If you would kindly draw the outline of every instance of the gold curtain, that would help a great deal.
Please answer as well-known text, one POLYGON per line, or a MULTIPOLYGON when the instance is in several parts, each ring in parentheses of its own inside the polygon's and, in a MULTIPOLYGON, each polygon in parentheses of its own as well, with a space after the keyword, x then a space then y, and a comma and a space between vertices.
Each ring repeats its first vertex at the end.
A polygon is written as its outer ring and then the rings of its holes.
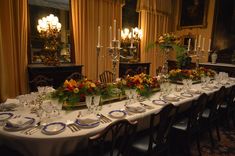
POLYGON ((171 0, 138 0, 137 7, 137 11, 139 11, 139 26, 143 31, 143 37, 141 41, 141 61, 145 62, 149 62, 151 63, 150 74, 155 76, 156 72, 156 68, 163 65, 164 61, 164 57, 162 53, 160 52, 158 48, 154 48, 146 51, 146 47, 151 43, 155 42, 160 35, 162 34, 170 31, 170 27, 171 9, 172 7, 171 0))
POLYGON ((116 19, 117 23, 117 28, 121 28, 121 12, 122 0, 71 0, 72 22, 74 36, 75 52, 75 60, 76 64, 80 64, 84 65, 83 68, 83 74, 90 79, 97 80, 96 73, 96 66, 97 60, 96 49, 98 34, 97 32, 98 26, 101 26, 101 43, 102 47, 98 62, 99 72, 98 70, 98 75, 105 70, 111 70, 112 68, 111 58, 109 57, 107 52, 107 48, 109 44, 109 26, 113 26, 113 20, 116 19))
POLYGON ((7 98, 12 98, 20 94, 23 94, 27 92, 27 12, 28 0, 1 0, 0 3, 0 87, 0 101, 4 101, 7 98))

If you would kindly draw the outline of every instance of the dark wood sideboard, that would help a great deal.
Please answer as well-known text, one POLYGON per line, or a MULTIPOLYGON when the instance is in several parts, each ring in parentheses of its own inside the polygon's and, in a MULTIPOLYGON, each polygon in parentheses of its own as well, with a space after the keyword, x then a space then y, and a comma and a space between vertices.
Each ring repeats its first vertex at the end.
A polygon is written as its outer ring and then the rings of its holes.
POLYGON ((41 84, 42 85, 49 85, 55 87, 53 88, 58 88, 64 81, 67 78, 71 75, 75 73, 79 73, 82 74, 82 66, 84 65, 67 64, 63 64, 59 66, 50 66, 35 64, 30 64, 32 65, 28 65, 28 69, 29 83, 30 91, 36 91, 37 89, 36 87, 41 84))
POLYGON ((230 77, 235 77, 235 64, 219 63, 213 64, 209 62, 210 63, 200 63, 199 66, 200 66, 211 69, 215 70, 217 72, 224 72, 228 73, 230 77))
POLYGON ((126 75, 130 75, 132 76, 136 74, 139 74, 143 72, 144 73, 149 74, 150 67, 150 63, 137 62, 137 63, 121 62, 119 64, 119 77, 125 77, 126 75))

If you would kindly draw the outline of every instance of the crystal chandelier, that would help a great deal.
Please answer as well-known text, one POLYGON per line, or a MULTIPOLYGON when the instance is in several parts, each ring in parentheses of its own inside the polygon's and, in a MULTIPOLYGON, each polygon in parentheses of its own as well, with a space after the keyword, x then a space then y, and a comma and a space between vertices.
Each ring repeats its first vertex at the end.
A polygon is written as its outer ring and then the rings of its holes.
POLYGON ((44 45, 43 49, 45 53, 45 57, 43 61, 45 65, 59 65, 60 63, 60 62, 57 56, 58 48, 59 44, 58 39, 60 35, 61 25, 61 24, 58 19, 58 17, 57 17, 52 14, 51 14, 48 16, 38 20, 38 22, 37 29, 40 35, 40 36, 44 41, 44 45))

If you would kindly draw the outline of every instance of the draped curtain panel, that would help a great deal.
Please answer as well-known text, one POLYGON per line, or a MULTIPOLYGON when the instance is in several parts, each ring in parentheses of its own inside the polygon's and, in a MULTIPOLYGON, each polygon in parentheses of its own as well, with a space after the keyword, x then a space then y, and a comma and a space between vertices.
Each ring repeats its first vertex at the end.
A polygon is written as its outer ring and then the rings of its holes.
POLYGON ((139 26, 143 31, 143 37, 141 41, 141 61, 146 62, 151 62, 150 74, 155 76, 156 72, 156 68, 163 65, 164 61, 164 57, 163 53, 158 49, 160 48, 154 48, 147 50, 146 47, 151 43, 155 42, 158 38, 158 37, 164 33, 172 31, 170 29, 171 14, 172 10, 172 5, 171 0, 138 0, 137 7, 137 11, 141 12, 140 13, 139 16, 139 26))
POLYGON ((28 33, 27 26, 27 12, 28 0, 1 0, 0 3, 0 87, 0 102, 4 101, 8 98, 13 98, 18 95, 27 93, 27 61, 27 31, 28 33))
POLYGON ((75 60, 76 64, 84 65, 83 68, 83 74, 89 78, 93 80, 97 80, 97 73, 96 69, 97 63, 97 59, 96 48, 98 39, 98 35, 97 31, 99 26, 101 26, 101 43, 102 47, 98 61, 98 75, 104 71, 104 70, 108 70, 112 71, 112 65, 111 58, 108 54, 107 48, 109 45, 110 40, 109 37, 109 26, 113 26, 113 20, 116 19, 117 23, 117 28, 121 28, 121 8, 123 4, 122 0, 71 0, 72 22, 73 31, 74 35, 75 53, 75 60))

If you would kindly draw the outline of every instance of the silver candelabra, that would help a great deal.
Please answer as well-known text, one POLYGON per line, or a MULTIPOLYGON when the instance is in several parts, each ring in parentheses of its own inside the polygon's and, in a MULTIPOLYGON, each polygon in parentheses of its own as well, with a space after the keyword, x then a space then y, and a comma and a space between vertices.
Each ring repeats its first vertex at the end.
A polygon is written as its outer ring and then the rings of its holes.
MULTIPOLYGON (((196 65, 196 68, 199 68, 200 58, 202 57, 202 53, 205 51, 199 47, 197 47, 193 50, 193 54, 191 54, 189 55, 191 58, 195 57, 196 63, 195 61, 196 65)), ((190 50, 188 50, 188 54, 190 53, 190 50)))
POLYGON ((108 50, 110 57, 111 55, 112 63, 112 68, 114 76, 114 81, 117 77, 115 76, 117 76, 116 71, 116 66, 119 61, 120 51, 121 51, 120 42, 119 40, 112 40, 112 46, 111 44, 109 48, 108 46, 108 50))

